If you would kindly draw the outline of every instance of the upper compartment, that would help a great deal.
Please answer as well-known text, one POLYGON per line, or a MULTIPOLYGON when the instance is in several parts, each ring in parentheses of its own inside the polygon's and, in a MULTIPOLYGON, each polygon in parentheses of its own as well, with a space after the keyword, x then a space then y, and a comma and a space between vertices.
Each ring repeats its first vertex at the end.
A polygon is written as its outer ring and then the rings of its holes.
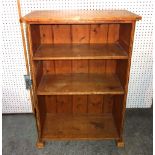
POLYGON ((23 22, 34 24, 79 24, 98 23, 129 23, 133 21, 140 20, 141 18, 141 16, 135 14, 125 10, 60 10, 62 11, 58 10, 43 11, 39 10, 41 11, 33 11, 20 19, 23 22))
POLYGON ((129 51, 130 40, 132 32, 132 28, 135 25, 131 23, 105 23, 103 24, 31 24, 29 30, 31 38, 32 50, 32 60, 64 60, 68 59, 72 60, 77 59, 75 60, 86 59, 128 59, 129 51))

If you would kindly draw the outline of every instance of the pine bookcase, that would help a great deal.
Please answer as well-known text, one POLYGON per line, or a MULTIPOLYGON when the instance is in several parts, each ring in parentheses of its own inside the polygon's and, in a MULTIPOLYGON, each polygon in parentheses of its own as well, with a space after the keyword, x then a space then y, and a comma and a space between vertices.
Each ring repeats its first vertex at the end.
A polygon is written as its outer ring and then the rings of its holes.
POLYGON ((125 10, 104 10, 100 11, 80 10, 58 10, 45 11, 34 11, 20 18, 21 24, 25 22, 29 49, 30 74, 32 79, 32 87, 31 91, 33 110, 36 120, 38 135, 37 147, 42 148, 46 140, 104 140, 108 139, 115 140, 118 147, 124 147, 123 134, 123 128, 126 105, 131 59, 135 25, 136 21, 141 19, 141 17, 135 14, 125 10))

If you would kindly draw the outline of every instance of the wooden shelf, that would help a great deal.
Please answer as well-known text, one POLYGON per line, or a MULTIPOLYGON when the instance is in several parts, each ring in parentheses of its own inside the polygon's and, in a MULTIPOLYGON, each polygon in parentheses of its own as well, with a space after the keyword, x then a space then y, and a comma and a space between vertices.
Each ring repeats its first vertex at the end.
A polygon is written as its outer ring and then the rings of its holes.
POLYGON ((56 75, 48 74, 43 76, 38 88, 37 93, 37 95, 78 95, 101 94, 124 94, 124 92, 120 82, 118 78, 115 74, 108 74, 110 75, 104 74, 60 74, 56 75))
POLYGON ((37 50, 34 55, 33 60, 58 60, 75 59, 128 59, 128 55, 126 51, 118 44, 52 44, 54 45, 48 44, 42 44, 44 45, 40 45, 40 46, 37 50))
POLYGON ((22 22, 33 23, 42 23, 47 24, 45 23, 55 24, 59 24, 82 23, 97 23, 97 22, 101 23, 114 22, 112 23, 126 22, 140 20, 141 18, 141 17, 137 15, 126 10, 40 10, 36 11, 33 11, 20 19, 22 22))
POLYGON ((42 137, 43 140, 58 139, 115 139, 119 138, 115 125, 112 114, 98 115, 90 115, 84 114, 86 115, 58 114, 46 114, 43 128, 42 137))

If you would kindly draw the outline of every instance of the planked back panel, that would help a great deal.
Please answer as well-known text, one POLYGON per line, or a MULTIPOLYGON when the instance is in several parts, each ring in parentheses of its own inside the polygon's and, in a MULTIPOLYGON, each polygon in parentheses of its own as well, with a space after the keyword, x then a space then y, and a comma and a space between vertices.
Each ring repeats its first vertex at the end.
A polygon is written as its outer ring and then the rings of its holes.
MULTIPOLYGON (((40 43, 45 44, 76 43, 113 43, 119 41, 119 24, 95 24, 91 25, 39 25, 40 33, 40 43)), ((79 95, 77 96, 45 96, 46 112, 51 113, 88 113, 92 114, 107 113, 112 113, 113 98, 111 96, 95 95, 90 96, 88 95, 79 95), (107 102, 109 104, 103 104, 107 102)), ((116 73, 116 66, 117 60, 60 60, 52 61, 43 61, 43 74, 49 74, 72 73, 96 73, 100 74, 105 73, 116 73)))
POLYGON ((119 30, 120 24, 103 24, 77 25, 71 25, 67 24, 69 25, 38 25, 40 30, 41 42, 42 44, 46 44, 55 43, 53 44, 62 43, 113 43, 118 41, 119 37, 119 30))
POLYGON ((112 113, 113 107, 114 97, 110 95, 105 95, 107 96, 101 95, 75 95, 77 96, 71 95, 68 96, 64 95, 59 96, 59 95, 57 96, 41 96, 45 98, 44 102, 42 104, 46 105, 45 106, 45 113, 51 113, 56 114, 54 113, 72 114, 99 114, 112 113))

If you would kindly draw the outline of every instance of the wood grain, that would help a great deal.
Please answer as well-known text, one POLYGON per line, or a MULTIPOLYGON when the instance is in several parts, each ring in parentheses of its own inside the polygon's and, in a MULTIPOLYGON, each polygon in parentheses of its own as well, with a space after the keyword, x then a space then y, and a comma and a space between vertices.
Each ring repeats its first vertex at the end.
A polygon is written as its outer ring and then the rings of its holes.
POLYGON ((43 68, 43 62, 41 61, 35 61, 34 64, 35 73, 36 81, 36 86, 38 87, 39 84, 41 80, 43 74, 43 70, 44 66, 43 68))
POLYGON ((129 48, 130 46, 131 40, 133 36, 131 36, 132 26, 132 24, 121 24, 120 26, 119 37, 119 41, 123 48, 128 52, 129 52, 129 48))
POLYGON ((89 95, 88 98, 88 113, 91 114, 101 114, 102 113, 103 99, 103 95, 89 95))
POLYGON ((36 116, 39 115, 39 119, 36 120, 39 121, 40 125, 40 128, 37 128, 40 130, 40 134, 39 139, 41 139, 40 135, 41 137, 41 133, 43 129, 43 125, 45 121, 45 115, 44 115, 46 111, 45 106, 45 100, 44 96, 37 96, 37 103, 36 116))
POLYGON ((27 44, 30 46, 29 49, 29 50, 32 49, 31 53, 32 51, 31 55, 32 54, 33 57, 34 52, 38 49, 41 43, 40 40, 41 34, 40 33, 40 29, 38 25, 32 25, 30 26, 29 27, 29 32, 27 32, 27 35, 32 38, 30 38, 31 40, 31 44, 27 44))
MULTIPOLYGON (((42 61, 43 63, 43 73, 45 74, 49 73, 54 74, 55 72, 55 62, 53 61, 42 61)), ((40 69, 41 71, 41 68, 40 69)))
POLYGON ((88 60, 76 60, 72 61, 72 73, 88 73, 89 69, 88 60))
POLYGON ((115 74, 60 74, 56 75, 48 74, 49 75, 44 75, 38 88, 37 93, 39 95, 77 95, 86 94, 84 95, 91 94, 124 94, 124 92, 121 85, 119 80, 115 74))
POLYGON ((120 96, 114 96, 113 99, 113 106, 112 111, 116 125, 117 130, 119 135, 123 134, 121 132, 121 124, 122 126, 121 122, 122 124, 123 109, 123 100, 124 96, 122 95, 118 95, 120 96))
MULTIPOLYGON (((40 36, 41 44, 52 44, 53 42, 53 35, 52 26, 50 25, 41 25, 39 26, 40 30, 40 36)), ((37 33, 36 36, 38 35, 37 33)))
POLYGON ((115 73, 116 71, 117 61, 115 60, 107 60, 106 63, 106 71, 104 71, 108 74, 115 73))
POLYGON ((90 29, 90 25, 72 25, 71 30, 72 28, 72 43, 89 43, 89 39, 90 35, 89 37, 90 32, 89 34, 90 29))
POLYGON ((118 42, 119 38, 119 26, 122 24, 109 24, 108 27, 108 35, 107 42, 110 43, 118 42))
POLYGON ((53 40, 54 44, 65 43, 63 44, 67 43, 71 43, 71 32, 70 25, 55 25, 51 26, 53 27, 53 40))
POLYGON ((48 44, 44 44, 40 46, 35 53, 33 60, 64 60, 68 59, 72 60, 77 59, 81 60, 82 59, 128 59, 128 55, 126 51, 118 44, 60 44, 54 45, 48 44))
POLYGON ((99 73, 97 74, 101 73, 101 74, 105 73, 106 69, 106 66, 107 60, 89 60, 89 73, 99 73))
POLYGON ((73 98, 73 114, 84 114, 85 113, 86 115, 87 111, 87 96, 85 95, 74 95, 73 98))
MULTIPOLYGON (((103 113, 112 113, 113 108, 113 104, 114 96, 108 95, 107 95, 103 97, 103 113)), ((117 105, 116 104, 116 106, 117 106, 117 105)))
POLYGON ((81 24, 92 23, 107 23, 111 22, 115 23, 124 22, 129 22, 137 20, 140 20, 141 18, 140 16, 130 12, 126 10, 40 10, 36 11, 33 11, 25 16, 20 18, 20 19, 22 22, 31 23, 39 23, 50 24, 48 23, 55 24, 70 24, 77 23, 81 24))
POLYGON ((65 113, 72 113, 72 96, 64 95, 60 96, 62 97, 57 96, 57 113, 62 113, 60 114, 65 113))
POLYGON ((101 24, 93 25, 93 23, 90 27, 90 43, 99 43, 104 44, 102 43, 107 43, 108 31, 108 24, 101 24))
MULTIPOLYGON (((36 86, 37 84, 36 79, 36 75, 35 64, 32 59, 33 53, 34 48, 37 47, 38 42, 39 42, 37 38, 36 41, 32 41, 32 36, 36 33, 34 32, 38 32, 38 28, 37 27, 35 31, 32 30, 30 25, 26 25, 26 30, 28 47, 29 63, 30 63, 29 66, 31 68, 29 68, 32 80, 33 80, 33 84, 31 90, 30 88, 30 92, 31 94, 29 95, 33 95, 33 97, 31 96, 33 100, 32 101, 32 105, 34 112, 35 117, 38 136, 38 140, 41 141, 41 131, 43 126, 42 123, 43 123, 42 120, 44 120, 44 115, 42 119, 41 116, 42 118, 38 103, 38 100, 36 92, 36 86), (34 43, 34 47, 33 45, 34 43)), ((23 33, 22 34, 23 36, 23 33)))
POLYGON ((56 60, 58 61, 55 61, 55 74, 69 73, 73 72, 72 71, 72 62, 69 60, 64 61, 60 60, 56 60))
POLYGON ((121 125, 120 130, 121 136, 120 134, 120 139, 122 139, 123 130, 125 117, 126 106, 126 102, 127 98, 128 87, 130 72, 131 61, 132 51, 134 39, 135 26, 135 22, 133 22, 131 23, 133 24, 128 27, 129 28, 128 32, 130 32, 129 35, 130 40, 129 41, 129 46, 128 50, 129 58, 127 64, 127 68, 126 66, 127 71, 125 77, 124 76, 125 80, 125 92, 124 97, 122 103, 123 108, 122 109, 121 125))
MULTIPOLYGON (((45 97, 45 101, 44 105, 46 110, 46 113, 53 113, 53 114, 57 113, 57 100, 56 96, 43 96, 45 97)), ((43 103, 42 102, 42 104, 43 104, 43 103)))
POLYGON ((118 138, 118 134, 116 129, 112 115, 85 115, 79 114, 81 115, 63 114, 55 114, 57 115, 51 114, 46 114, 46 119, 42 135, 42 139, 46 140, 61 139, 111 139, 118 138))

